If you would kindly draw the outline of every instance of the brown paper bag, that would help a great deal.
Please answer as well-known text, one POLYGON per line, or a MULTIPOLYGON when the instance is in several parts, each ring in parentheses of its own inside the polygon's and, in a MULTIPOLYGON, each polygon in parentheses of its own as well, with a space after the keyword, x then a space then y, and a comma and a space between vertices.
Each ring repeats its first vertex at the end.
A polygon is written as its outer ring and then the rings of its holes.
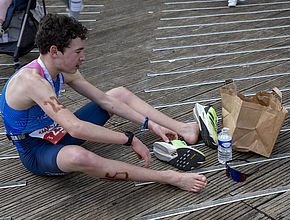
POLYGON ((235 83, 233 83, 233 89, 228 87, 223 87, 220 89, 222 102, 222 113, 223 127, 227 127, 231 130, 229 132, 233 139, 233 149, 242 152, 253 152, 266 157, 270 156, 283 123, 288 112, 282 105, 282 94, 278 88, 274 88, 272 93, 260 91, 251 98, 248 98, 238 92, 235 83), (275 93, 280 97, 281 101, 275 97, 275 93))

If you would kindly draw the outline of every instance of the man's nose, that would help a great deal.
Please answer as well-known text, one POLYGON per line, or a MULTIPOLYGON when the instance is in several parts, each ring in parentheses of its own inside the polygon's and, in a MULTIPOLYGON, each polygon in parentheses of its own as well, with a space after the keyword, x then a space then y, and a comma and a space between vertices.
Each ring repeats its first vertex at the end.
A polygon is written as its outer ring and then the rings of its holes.
POLYGON ((83 61, 86 59, 84 52, 82 52, 81 55, 80 60, 83 61))

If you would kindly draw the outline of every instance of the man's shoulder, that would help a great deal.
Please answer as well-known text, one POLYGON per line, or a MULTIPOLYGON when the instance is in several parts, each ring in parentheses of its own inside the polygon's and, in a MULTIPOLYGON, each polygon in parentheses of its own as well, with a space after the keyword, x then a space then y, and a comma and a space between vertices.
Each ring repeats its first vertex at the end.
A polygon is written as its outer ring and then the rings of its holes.
POLYGON ((40 78, 44 78, 40 75, 40 71, 38 69, 32 68, 25 68, 25 67, 20 70, 19 71, 16 75, 16 78, 18 78, 22 80, 39 80, 40 78))
POLYGON ((31 68, 23 68, 10 80, 9 87, 15 89, 16 87, 18 88, 22 88, 22 90, 27 90, 27 89, 31 91, 40 86, 47 85, 48 82, 41 76, 39 70, 31 68))
POLYGON ((41 92, 45 93, 49 88, 48 84, 47 86, 45 81, 45 79, 41 77, 38 70, 36 69, 26 68, 22 68, 19 72, 12 77, 7 85, 6 92, 6 100, 10 107, 14 109, 21 110, 26 109, 34 105, 35 105, 35 103, 31 97, 41 92))

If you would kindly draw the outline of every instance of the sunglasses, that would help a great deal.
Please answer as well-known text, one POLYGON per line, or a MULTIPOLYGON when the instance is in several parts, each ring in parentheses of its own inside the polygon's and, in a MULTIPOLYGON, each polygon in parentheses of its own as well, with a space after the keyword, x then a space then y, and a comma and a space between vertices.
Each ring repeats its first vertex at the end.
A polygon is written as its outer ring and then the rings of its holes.
POLYGON ((246 160, 234 159, 236 160, 227 161, 226 164, 226 174, 227 176, 232 178, 234 181, 239 182, 244 182, 246 179, 248 177, 255 173, 255 172, 259 170, 258 169, 251 173, 246 174, 234 169, 231 167, 230 167, 229 163, 231 163, 237 161, 241 161, 248 162, 250 161, 246 160))

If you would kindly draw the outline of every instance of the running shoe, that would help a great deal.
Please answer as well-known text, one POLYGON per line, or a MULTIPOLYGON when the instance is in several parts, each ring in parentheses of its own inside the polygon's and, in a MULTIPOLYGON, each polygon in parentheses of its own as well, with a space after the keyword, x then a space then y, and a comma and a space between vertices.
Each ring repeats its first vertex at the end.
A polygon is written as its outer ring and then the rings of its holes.
POLYGON ((238 0, 228 0, 228 7, 236 7, 236 6, 238 2, 238 0))
POLYGON ((203 163, 205 160, 205 156, 202 152, 188 146, 183 142, 179 140, 174 140, 169 143, 163 142, 155 142, 153 145, 153 151, 155 155, 159 160, 167 162, 172 165, 178 169, 186 171, 189 171, 203 163))
POLYGON ((217 116, 215 111, 213 107, 209 106, 203 106, 197 103, 196 102, 195 108, 194 106, 193 113, 194 117, 198 123, 199 125, 201 136, 206 145, 212 148, 213 149, 217 149, 218 144, 217 146, 218 141, 217 136, 217 116))

